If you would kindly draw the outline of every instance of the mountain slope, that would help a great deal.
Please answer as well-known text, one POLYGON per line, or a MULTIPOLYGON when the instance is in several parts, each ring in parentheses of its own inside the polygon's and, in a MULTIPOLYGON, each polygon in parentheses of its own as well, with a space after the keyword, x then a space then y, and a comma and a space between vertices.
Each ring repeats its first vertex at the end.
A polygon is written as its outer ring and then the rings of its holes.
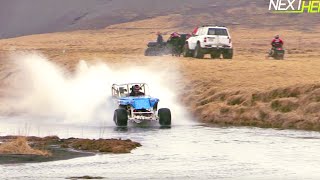
POLYGON ((25 1, 18 0, 0 0, 0 38, 7 38, 25 35, 43 33, 74 30, 85 29, 99 29, 114 24, 145 19, 162 15, 175 14, 179 14, 184 17, 182 25, 189 27, 205 23, 226 25, 228 26, 232 25, 256 27, 269 27, 274 28, 280 26, 285 26, 288 28, 311 29, 317 23, 313 23, 317 20, 317 15, 303 14, 271 14, 268 10, 268 0, 254 2, 250 0, 217 0, 213 1, 209 0, 160 0, 89 0, 24 0, 25 1))

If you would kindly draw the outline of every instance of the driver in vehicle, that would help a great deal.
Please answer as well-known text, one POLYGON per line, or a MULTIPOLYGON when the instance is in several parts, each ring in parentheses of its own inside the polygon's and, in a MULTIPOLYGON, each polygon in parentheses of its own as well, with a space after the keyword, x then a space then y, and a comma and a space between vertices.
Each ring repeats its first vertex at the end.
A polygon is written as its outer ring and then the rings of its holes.
POLYGON ((134 85, 131 89, 130 95, 128 96, 143 96, 146 94, 140 91, 141 89, 142 88, 138 85, 134 85))

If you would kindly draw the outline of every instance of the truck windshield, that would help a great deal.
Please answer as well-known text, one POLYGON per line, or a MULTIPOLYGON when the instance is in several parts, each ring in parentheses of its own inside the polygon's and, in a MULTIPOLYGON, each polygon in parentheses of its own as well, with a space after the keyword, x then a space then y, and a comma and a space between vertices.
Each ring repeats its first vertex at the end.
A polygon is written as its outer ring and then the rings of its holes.
POLYGON ((209 28, 208 33, 208 35, 217 35, 224 36, 228 36, 228 33, 226 29, 213 28, 209 28))

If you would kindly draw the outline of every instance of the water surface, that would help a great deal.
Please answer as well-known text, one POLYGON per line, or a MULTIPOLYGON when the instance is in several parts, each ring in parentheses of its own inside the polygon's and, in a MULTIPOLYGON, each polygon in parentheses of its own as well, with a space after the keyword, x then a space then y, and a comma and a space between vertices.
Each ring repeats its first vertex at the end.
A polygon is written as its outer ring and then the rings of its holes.
POLYGON ((43 136, 56 134, 63 138, 67 137, 104 138, 116 138, 129 139, 139 142, 143 145, 129 154, 101 154, 94 156, 52 162, 24 164, 0 165, 0 179, 63 179, 74 176, 100 176, 109 179, 320 179, 320 133, 303 131, 230 127, 226 128, 205 126, 197 124, 183 125, 176 125, 168 129, 163 129, 157 126, 149 127, 130 127, 126 129, 118 129, 113 126, 105 127, 73 126, 62 125, 38 126, 33 126, 26 124, 5 124, 1 121, 0 135, 24 133, 43 136))

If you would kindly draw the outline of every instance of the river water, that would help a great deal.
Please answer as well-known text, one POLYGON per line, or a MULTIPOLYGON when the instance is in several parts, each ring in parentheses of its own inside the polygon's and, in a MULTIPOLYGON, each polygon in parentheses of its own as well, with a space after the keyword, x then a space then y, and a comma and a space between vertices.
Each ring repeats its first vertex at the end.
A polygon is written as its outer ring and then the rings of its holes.
POLYGON ((101 154, 93 156, 52 162, 25 164, 0 165, 0 179, 63 179, 76 176, 100 176, 109 179, 293 179, 320 179, 320 133, 303 131, 266 129, 241 127, 211 127, 206 125, 193 123, 182 125, 176 125, 167 129, 163 129, 157 126, 145 127, 132 126, 125 129, 118 129, 113 126, 101 127, 57 125, 33 126, 26 124, 0 124, 0 135, 17 134, 38 135, 42 136, 55 134, 61 137, 110 138, 117 138, 130 139, 141 143, 142 147, 137 148, 129 154, 101 154))

